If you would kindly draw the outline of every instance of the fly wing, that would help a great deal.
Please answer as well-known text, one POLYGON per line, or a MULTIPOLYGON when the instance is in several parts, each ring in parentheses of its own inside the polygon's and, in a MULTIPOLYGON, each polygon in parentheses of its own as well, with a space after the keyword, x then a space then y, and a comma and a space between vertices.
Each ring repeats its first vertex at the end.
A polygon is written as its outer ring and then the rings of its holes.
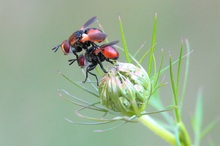
POLYGON ((82 26, 83 27, 79 30, 83 30, 90 25, 96 20, 96 16, 95 16, 91 18, 82 26))
POLYGON ((109 43, 105 44, 104 44, 99 48, 105 48, 105 47, 114 45, 118 43, 120 41, 117 40, 115 41, 113 41, 109 43))

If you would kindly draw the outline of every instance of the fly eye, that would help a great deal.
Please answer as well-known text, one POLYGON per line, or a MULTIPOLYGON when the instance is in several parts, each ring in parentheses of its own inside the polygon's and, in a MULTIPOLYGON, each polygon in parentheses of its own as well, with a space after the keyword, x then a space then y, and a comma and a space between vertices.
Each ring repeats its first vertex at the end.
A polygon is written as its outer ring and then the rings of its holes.
POLYGON ((81 68, 83 68, 85 65, 85 57, 82 55, 80 55, 78 59, 78 63, 81 68))
POLYGON ((64 41, 61 45, 62 50, 64 54, 65 55, 66 55, 70 53, 70 46, 68 42, 66 41, 64 41))

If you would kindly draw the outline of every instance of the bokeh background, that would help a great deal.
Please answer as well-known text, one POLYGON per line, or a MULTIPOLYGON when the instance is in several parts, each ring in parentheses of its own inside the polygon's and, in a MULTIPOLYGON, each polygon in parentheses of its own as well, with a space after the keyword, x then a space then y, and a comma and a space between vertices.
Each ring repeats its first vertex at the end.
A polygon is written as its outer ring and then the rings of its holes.
MULTIPOLYGON (((109 40, 120 40, 120 34, 117 16, 119 12, 123 22, 127 41, 129 49, 133 52, 140 47, 143 42, 146 41, 146 48, 150 48, 154 14, 158 12, 157 43, 156 47, 159 51, 163 47, 167 57, 170 50, 174 58, 177 58, 181 40, 188 37, 191 48, 195 52, 191 53, 189 78, 184 106, 184 113, 183 118, 192 137, 193 135, 190 120, 194 111, 197 93, 199 88, 203 90, 204 112, 205 115, 203 123, 204 126, 214 119, 219 118, 219 65, 220 43, 219 39, 220 29, 220 1, 216 0, 187 0, 183 1, 171 0, 162 1, 144 0, 135 1, 123 0, 119 1, 115 0, 104 1, 100 0, 88 1, 90 0, 65 0, 61 1, 55 0, 0 0, 0 7, 0 82, 0 145, 5 146, 35 146, 46 146, 75 145, 79 146, 92 145, 118 146, 125 145, 129 146, 138 145, 142 146, 147 145, 169 145, 140 124, 128 124, 122 127, 103 133, 94 133, 93 130, 107 128, 110 126, 82 126, 72 124, 65 120, 66 117, 77 121, 78 117, 74 115, 75 106, 65 101, 58 96, 57 89, 65 89, 71 93, 79 97, 86 97, 87 94, 76 88, 58 74, 57 70, 61 71, 73 80, 80 81, 85 78, 76 64, 70 67, 67 63, 68 56, 63 56, 60 50, 55 54, 50 49, 60 43, 71 35, 75 30, 79 29, 84 22, 93 16, 97 16, 108 35, 109 40)), ((204 146, 211 142, 215 143, 216 145, 220 144, 219 135, 219 125, 201 142, 204 146)), ((169 93, 164 93, 166 98, 170 98, 169 93)), ((119 61, 125 61, 122 55, 119 61)), ((169 81, 169 76, 167 76, 165 81, 169 81)), ((166 60, 164 65, 168 64, 168 60, 166 60)), ((96 22, 93 26, 97 26, 96 22)))

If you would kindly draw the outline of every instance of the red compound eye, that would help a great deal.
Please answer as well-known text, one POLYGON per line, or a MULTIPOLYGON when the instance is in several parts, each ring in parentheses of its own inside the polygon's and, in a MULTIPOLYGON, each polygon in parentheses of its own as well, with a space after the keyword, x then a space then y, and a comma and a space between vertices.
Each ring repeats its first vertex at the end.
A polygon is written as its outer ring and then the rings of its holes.
POLYGON ((85 57, 81 54, 78 58, 78 62, 79 66, 83 68, 85 65, 85 57))
POLYGON ((62 42, 61 47, 64 54, 65 55, 69 54, 71 52, 70 47, 70 46, 67 40, 66 40, 62 42))

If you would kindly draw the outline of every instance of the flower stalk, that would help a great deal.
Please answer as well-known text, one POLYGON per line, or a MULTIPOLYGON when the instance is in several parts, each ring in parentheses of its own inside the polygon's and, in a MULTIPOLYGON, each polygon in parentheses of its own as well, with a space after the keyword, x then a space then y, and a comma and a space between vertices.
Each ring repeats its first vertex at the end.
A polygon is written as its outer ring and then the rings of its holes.
POLYGON ((139 122, 140 122, 156 134, 169 143, 173 145, 177 145, 175 136, 171 132, 167 130, 163 127, 160 125, 148 115, 142 115, 142 116, 138 118, 139 122))

